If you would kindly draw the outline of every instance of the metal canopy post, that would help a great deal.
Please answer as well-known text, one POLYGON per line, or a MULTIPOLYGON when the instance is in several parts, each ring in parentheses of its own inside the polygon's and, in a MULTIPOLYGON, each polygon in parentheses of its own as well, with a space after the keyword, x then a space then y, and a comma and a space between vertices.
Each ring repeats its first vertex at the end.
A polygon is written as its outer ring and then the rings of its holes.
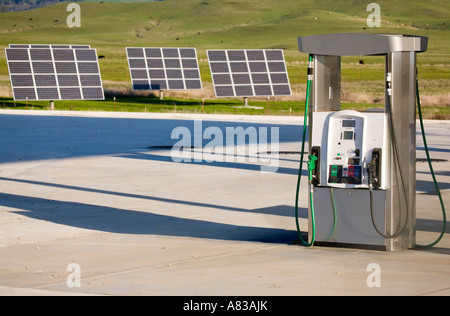
POLYGON ((416 92, 415 88, 416 72, 416 53, 412 51, 407 52, 391 52, 386 55, 386 77, 391 79, 391 89, 386 89, 386 103, 390 102, 392 119, 395 135, 390 136, 391 140, 395 138, 399 163, 396 162, 391 152, 391 163, 389 173, 391 176, 391 185, 390 196, 388 196, 389 203, 386 204, 386 211, 392 226, 387 228, 393 232, 401 224, 402 219, 396 213, 409 215, 407 228, 397 242, 394 240, 389 240, 389 247, 393 250, 397 250, 415 247, 416 197, 416 92))

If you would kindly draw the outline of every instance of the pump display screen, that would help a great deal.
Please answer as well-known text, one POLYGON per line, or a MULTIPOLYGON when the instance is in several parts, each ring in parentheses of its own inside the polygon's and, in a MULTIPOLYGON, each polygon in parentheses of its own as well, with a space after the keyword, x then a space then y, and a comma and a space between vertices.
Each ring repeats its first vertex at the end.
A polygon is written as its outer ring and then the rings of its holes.
POLYGON ((354 129, 355 125, 355 120, 343 120, 342 125, 342 127, 353 127, 354 129))
POLYGON ((344 131, 344 140, 352 140, 353 138, 354 133, 351 131, 344 131))

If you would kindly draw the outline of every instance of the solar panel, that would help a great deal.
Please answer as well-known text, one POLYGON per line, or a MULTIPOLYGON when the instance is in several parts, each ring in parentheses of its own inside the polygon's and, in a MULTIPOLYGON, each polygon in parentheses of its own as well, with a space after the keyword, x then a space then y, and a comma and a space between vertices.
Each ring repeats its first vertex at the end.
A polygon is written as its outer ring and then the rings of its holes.
POLYGON ((197 57, 197 53, 195 48, 143 48, 127 47, 126 49, 132 85, 134 90, 202 90, 202 84, 197 57))
POLYGON ((287 96, 291 95, 291 89, 283 52, 282 50, 207 50, 208 59, 212 76, 216 97, 245 97, 268 96, 287 96))
POLYGON ((57 100, 104 100, 104 94, 97 57, 97 53, 95 49, 91 49, 89 45, 38 45, 12 44, 5 49, 10 77, 11 86, 15 100, 48 100, 52 101, 57 100))
POLYGON ((91 48, 90 45, 64 45, 58 44, 54 45, 44 44, 9 44, 9 48, 60 48, 71 49, 69 48, 76 49, 89 49, 91 48))

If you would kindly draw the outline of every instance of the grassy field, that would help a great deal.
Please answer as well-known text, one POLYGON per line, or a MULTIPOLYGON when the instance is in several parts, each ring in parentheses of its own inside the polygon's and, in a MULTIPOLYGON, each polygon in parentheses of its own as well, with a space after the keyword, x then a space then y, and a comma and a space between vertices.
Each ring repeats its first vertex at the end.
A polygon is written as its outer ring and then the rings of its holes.
MULTIPOLYGON (((374 1, 290 0, 277 1, 271 0, 168 0, 161 2, 120 3, 116 1, 81 2, 81 28, 69 28, 66 24, 68 3, 48 6, 36 10, 0 14, 0 48, 4 48, 11 43, 47 43, 88 44, 97 49, 99 55, 105 55, 106 59, 99 61, 107 100, 100 102, 56 102, 56 108, 81 110, 154 111, 180 111, 214 113, 233 113, 289 115, 297 115, 302 112, 305 94, 307 56, 298 52, 297 37, 316 34, 344 32, 415 34, 429 37, 429 48, 426 53, 418 54, 418 63, 422 103, 427 118, 450 119, 450 37, 450 2, 445 0, 433 1, 376 1, 381 6, 382 28, 367 28, 366 19, 369 14, 366 10, 367 4, 374 1), (206 49, 226 49, 241 48, 284 48, 294 96, 270 100, 270 106, 266 99, 250 99, 250 105, 265 109, 237 109, 243 100, 215 100, 206 54, 206 49), (131 90, 125 51, 126 46, 197 47, 204 90, 192 91, 165 92, 166 100, 162 102, 150 93, 136 93, 131 90), (202 99, 207 100, 202 108, 202 99), (113 96, 117 100, 114 107, 113 96)), ((342 76, 342 91, 343 108, 384 107, 384 59, 380 57, 343 57, 342 76), (359 59, 364 59, 364 65, 359 64, 359 59)), ((14 107, 4 51, 0 49, 0 106, 14 107)), ((29 104, 35 108, 47 108, 48 104, 38 102, 29 104)))

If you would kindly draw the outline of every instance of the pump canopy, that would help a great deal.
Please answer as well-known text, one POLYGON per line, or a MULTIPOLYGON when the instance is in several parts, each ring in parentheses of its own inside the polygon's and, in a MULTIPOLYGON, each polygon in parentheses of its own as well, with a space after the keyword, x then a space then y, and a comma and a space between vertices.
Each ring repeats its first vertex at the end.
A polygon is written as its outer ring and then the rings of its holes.
POLYGON ((343 56, 366 55, 383 55, 388 53, 409 51, 420 52, 426 52, 428 43, 428 37, 392 34, 370 34, 348 33, 339 33, 337 34, 326 34, 307 36, 298 38, 299 51, 305 53, 329 56, 343 56))

